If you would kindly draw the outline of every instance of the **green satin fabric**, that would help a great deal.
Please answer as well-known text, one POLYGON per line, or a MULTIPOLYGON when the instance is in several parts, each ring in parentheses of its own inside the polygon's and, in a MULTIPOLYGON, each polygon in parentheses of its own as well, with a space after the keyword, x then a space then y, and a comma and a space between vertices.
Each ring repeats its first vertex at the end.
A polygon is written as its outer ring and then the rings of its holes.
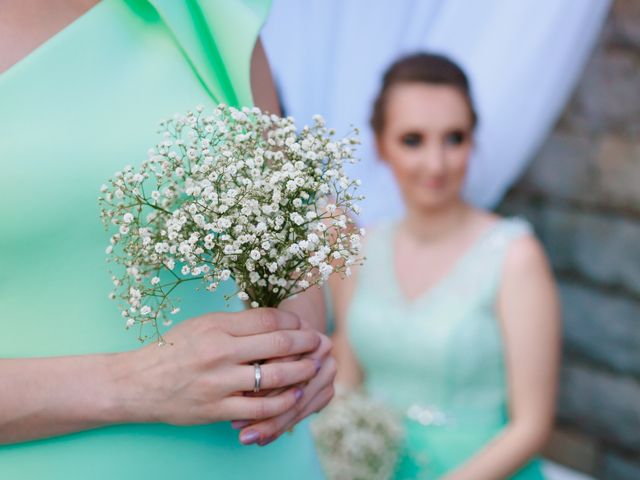
MULTIPOLYGON (((138 347, 135 332, 125 330, 116 305, 106 297, 111 288, 104 251, 109 239, 99 220, 97 201, 100 185, 125 165, 139 163, 158 140, 156 133, 159 120, 202 104, 209 108, 220 102, 236 105, 252 105, 249 70, 251 51, 270 5, 266 0, 104 0, 0 77, 0 323, 0 356, 5 358, 62 355, 130 350, 138 347)), ((264 478, 322 478, 306 422, 267 448, 241 446, 228 423, 194 427, 175 427, 164 425, 122 425, 44 440, 0 447, 0 479, 233 479, 254 476, 264 478)), ((182 319, 208 311, 243 308, 238 302, 226 307, 222 294, 194 293, 186 289, 179 294, 183 299, 182 319)))
MULTIPOLYGON (((510 219, 499 222, 459 259, 450 273, 433 288, 416 299, 408 301, 401 292, 395 279, 394 246, 395 226, 388 224, 373 232, 367 242, 366 261, 358 278, 358 284, 348 315, 348 330, 350 342, 365 372, 365 387, 370 394, 398 411, 405 419, 406 439, 395 478, 399 480, 438 478, 461 464, 480 450, 504 429, 508 421, 508 403, 503 343, 495 310, 496 296, 505 253, 511 241, 531 231, 522 220, 510 219), (407 413, 415 406, 427 412, 422 421, 407 413)), ((543 478, 538 463, 534 461, 513 477, 522 480, 537 480, 543 478)))

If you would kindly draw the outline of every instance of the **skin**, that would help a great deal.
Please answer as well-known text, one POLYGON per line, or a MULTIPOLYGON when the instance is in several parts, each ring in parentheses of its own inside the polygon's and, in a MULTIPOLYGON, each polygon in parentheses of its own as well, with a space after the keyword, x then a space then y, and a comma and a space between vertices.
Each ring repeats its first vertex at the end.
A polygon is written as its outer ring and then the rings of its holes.
MULTIPOLYGON (((462 199, 461 193, 473 144, 471 118, 464 96, 452 86, 406 83, 391 87, 385 111, 385 125, 376 137, 378 152, 391 168, 401 190, 407 209, 396 236, 394 274, 405 297, 411 300, 433 288, 477 238, 497 221, 496 215, 475 209, 462 199)), ((527 236, 513 242, 508 249, 496 302, 497 317, 503 334, 507 372, 510 420, 501 433, 455 471, 449 472, 445 478, 449 480, 506 478, 513 474, 545 445, 553 424, 560 351, 560 322, 557 296, 550 268, 542 248, 535 238, 527 236)), ((333 278, 330 282, 334 301, 336 324, 334 351, 338 364, 337 382, 355 388, 361 385, 365 375, 349 344, 346 329, 346 314, 359 276, 357 270, 352 277, 345 279, 333 278)))
MULTIPOLYGON (((191 425, 242 419, 252 423, 239 434, 243 443, 268 443, 310 414, 324 407, 332 397, 336 365, 331 355, 331 341, 321 333, 325 329, 324 302, 320 289, 313 288, 284 303, 279 309, 255 309, 238 313, 212 313, 182 322, 164 335, 169 344, 162 347, 152 344, 130 352, 48 358, 0 359, 0 391, 12 393, 0 396, 0 445, 48 437, 115 424, 157 422, 179 425, 191 425), (253 361, 268 359, 262 370, 262 392, 255 397, 242 394, 253 389, 254 375, 253 361)), ((96 0, 0 0, 0 72, 5 71, 96 4, 96 0)), ((278 113, 277 99, 264 51, 258 41, 250 64, 256 106, 278 113)))

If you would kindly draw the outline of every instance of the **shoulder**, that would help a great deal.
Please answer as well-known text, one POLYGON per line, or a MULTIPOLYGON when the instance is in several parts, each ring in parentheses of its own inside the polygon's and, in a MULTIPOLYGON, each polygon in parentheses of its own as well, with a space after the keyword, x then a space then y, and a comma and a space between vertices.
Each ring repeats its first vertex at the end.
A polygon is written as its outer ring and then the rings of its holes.
POLYGON ((363 260, 363 264, 351 265, 351 275, 335 274, 331 275, 328 282, 335 316, 336 325, 338 329, 343 322, 361 276, 363 268, 366 269, 369 262, 378 260, 376 243, 382 240, 383 235, 387 228, 390 228, 388 224, 383 223, 372 227, 366 227, 360 241, 361 245, 360 254, 363 260))
POLYGON ((529 265, 546 259, 543 247, 535 236, 534 231, 530 223, 522 217, 504 217, 491 212, 475 208, 472 213, 472 221, 476 226, 476 230, 488 232, 487 238, 490 246, 494 247, 504 255, 504 267, 517 270, 521 268, 525 268, 529 265))
POLYGON ((537 238, 531 225, 528 221, 520 217, 502 217, 489 212, 479 210, 475 212, 478 223, 485 225, 484 229, 491 232, 488 239, 490 248, 499 253, 501 259, 499 266, 501 273, 501 284, 509 284, 535 281, 535 277, 542 276, 546 277, 550 276, 550 266, 544 248, 537 238))
POLYGON ((524 234, 512 242, 507 251, 507 265, 511 265, 515 269, 528 266, 535 262, 546 261, 546 255, 543 247, 537 238, 532 234, 524 234))
POLYGON ((519 229, 519 233, 511 239, 504 253, 499 291, 499 296, 503 298, 521 298, 526 297, 549 298, 553 297, 555 289, 552 270, 543 246, 535 236, 528 223, 521 220, 517 220, 521 224, 513 227, 519 229))
POLYGON ((469 229, 475 237, 483 238, 485 243, 495 252, 499 252, 504 255, 511 250, 526 250, 532 247, 525 245, 530 243, 537 244, 532 226, 524 218, 518 217, 503 217, 489 211, 473 208, 469 220, 469 229))
POLYGON ((515 231, 515 235, 509 243, 505 252, 504 269, 504 274, 522 274, 541 267, 548 268, 548 260, 544 249, 541 243, 535 236, 532 229, 528 223, 520 219, 508 219, 507 222, 511 222, 511 228, 515 231))

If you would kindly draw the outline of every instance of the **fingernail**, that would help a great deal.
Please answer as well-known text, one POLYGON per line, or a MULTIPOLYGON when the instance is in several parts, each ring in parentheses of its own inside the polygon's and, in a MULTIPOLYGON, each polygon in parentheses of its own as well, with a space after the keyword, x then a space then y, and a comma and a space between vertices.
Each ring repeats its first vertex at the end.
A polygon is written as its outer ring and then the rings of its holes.
POLYGON ((294 393, 296 401, 298 401, 302 398, 303 394, 303 391, 300 387, 296 388, 295 393, 294 393))
POLYGON ((250 424, 250 421, 246 420, 235 420, 231 422, 231 424, 232 428, 237 430, 241 429, 250 424))
POLYGON ((259 439, 259 432, 258 432, 254 430, 247 430, 240 435, 240 441, 244 444, 246 445, 254 443, 259 439))
POLYGON ((316 359, 315 361, 316 371, 317 374, 320 369, 321 369, 322 365, 322 363, 320 359, 316 359))

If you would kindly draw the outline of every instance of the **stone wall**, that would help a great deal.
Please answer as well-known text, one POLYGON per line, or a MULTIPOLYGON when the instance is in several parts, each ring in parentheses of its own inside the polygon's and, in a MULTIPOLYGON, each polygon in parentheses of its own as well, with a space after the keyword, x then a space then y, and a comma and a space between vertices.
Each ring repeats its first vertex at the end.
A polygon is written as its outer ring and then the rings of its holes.
POLYGON ((531 220, 551 259, 560 287, 564 321, 564 352, 557 432, 547 452, 549 457, 600 478, 640 480, 640 0, 615 0, 604 31, 571 101, 560 120, 523 178, 511 191, 499 209, 502 213, 523 215, 531 220))

